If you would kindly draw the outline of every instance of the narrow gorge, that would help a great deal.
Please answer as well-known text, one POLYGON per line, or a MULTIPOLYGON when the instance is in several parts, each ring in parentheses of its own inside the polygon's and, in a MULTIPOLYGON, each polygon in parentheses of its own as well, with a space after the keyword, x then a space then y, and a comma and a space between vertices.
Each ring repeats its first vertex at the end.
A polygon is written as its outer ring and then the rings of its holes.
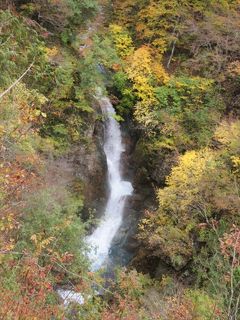
MULTIPOLYGON (((134 190, 131 182, 123 180, 122 173, 125 169, 123 165, 122 156, 126 149, 123 141, 120 123, 115 119, 116 113, 109 98, 102 95, 102 89, 98 88, 95 97, 103 115, 104 131, 102 145, 104 153, 106 157, 107 166, 106 181, 102 181, 99 183, 108 185, 102 188, 108 190, 106 194, 106 204, 102 215, 96 212, 96 216, 99 218, 99 222, 95 229, 85 240, 90 249, 88 256, 90 260, 90 270, 94 272, 102 268, 106 269, 111 274, 117 265, 115 265, 116 259, 111 260, 111 251, 114 238, 118 235, 119 229, 124 222, 123 220, 127 215, 125 212, 125 204, 127 199, 132 195, 134 190)), ((58 288, 57 292, 63 300, 65 305, 68 306, 72 301, 82 305, 85 301, 83 295, 68 289, 62 289, 58 288)), ((125 258, 124 255, 120 259, 116 260, 123 266, 125 258)), ((129 225, 125 233, 128 234, 128 232, 133 226, 129 225)), ((118 250, 121 250, 121 236, 118 250)), ((95 183, 95 181, 90 181, 90 183, 95 183)))
POLYGON ((240 315, 240 53, 240 4, 239 0, 45 0, 0 0, 0 289, 0 320, 240 320, 240 315))
MULTIPOLYGON (((133 188, 131 183, 122 179, 121 156, 125 149, 122 141, 120 125, 114 117, 116 113, 110 101, 107 97, 103 97, 100 92, 97 96, 106 122, 104 140, 104 150, 107 160, 108 180, 107 182, 109 190, 108 198, 104 214, 101 220, 99 225, 87 239, 87 243, 90 245, 91 249, 89 256, 91 263, 91 269, 94 271, 100 269, 107 261, 111 247, 112 241, 122 223, 125 201, 127 196, 132 196, 133 188)), ((102 183, 107 183, 103 181, 102 183)))

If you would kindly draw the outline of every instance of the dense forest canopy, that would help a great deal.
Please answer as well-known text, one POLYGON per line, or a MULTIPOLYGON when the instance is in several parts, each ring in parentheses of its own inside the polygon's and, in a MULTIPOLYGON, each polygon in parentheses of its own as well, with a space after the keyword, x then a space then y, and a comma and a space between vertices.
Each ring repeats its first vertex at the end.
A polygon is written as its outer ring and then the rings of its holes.
POLYGON ((57 319, 136 320, 140 319, 179 320, 240 320, 240 0, 135 0, 1 0, 0 5, 0 254, 0 318, 8 320, 57 319), (135 237, 138 244, 133 258, 127 268, 118 267, 113 281, 106 283, 100 272, 90 273, 85 237, 96 223, 93 212, 86 214, 85 209, 90 191, 97 192, 91 185, 99 182, 85 182, 81 175, 76 175, 71 161, 79 150, 84 150, 77 163, 87 162, 97 164, 89 155, 97 153, 98 128, 104 120, 97 107, 96 94, 97 86, 108 94, 117 112, 116 119, 125 126, 133 127, 135 182, 138 188, 152 188, 152 206, 142 200, 141 207, 145 213, 140 216, 135 237), (84 304, 64 308, 56 292, 57 287, 72 288, 87 298, 84 304), (96 287, 102 289, 96 296, 96 287))

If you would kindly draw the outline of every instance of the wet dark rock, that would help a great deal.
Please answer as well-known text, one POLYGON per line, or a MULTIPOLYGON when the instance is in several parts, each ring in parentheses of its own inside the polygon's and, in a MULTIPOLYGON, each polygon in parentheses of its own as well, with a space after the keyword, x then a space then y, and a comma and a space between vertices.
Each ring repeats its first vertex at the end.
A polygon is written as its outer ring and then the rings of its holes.
POLYGON ((124 265, 130 264, 132 260, 138 251, 140 244, 136 237, 138 225, 140 219, 144 213, 145 209, 153 205, 154 193, 151 184, 148 180, 144 179, 138 178, 139 169, 138 164, 135 160, 135 149, 139 135, 131 129, 133 125, 127 121, 122 126, 122 136, 125 147, 125 151, 122 158, 123 178, 131 181, 134 187, 134 193, 128 200, 125 205, 125 207, 122 225, 119 229, 117 234, 113 240, 111 249, 110 258, 113 264, 124 265))
POLYGON ((157 279, 161 279, 163 275, 170 274, 173 272, 173 268, 172 268, 163 260, 161 259, 160 258, 156 267, 155 274, 154 272, 154 277, 157 279))
POLYGON ((177 160, 177 156, 173 151, 171 154, 163 155, 159 154, 157 158, 154 162, 154 167, 152 171, 151 169, 150 175, 151 179, 159 186, 163 186, 165 184, 165 180, 168 175, 170 174, 172 167, 176 164, 177 160))
MULTIPOLYGON (((103 150, 104 136, 104 125, 97 117, 89 122, 89 126, 87 131, 85 131, 85 137, 88 142, 84 144, 80 144, 76 149, 74 162, 75 164, 76 178, 79 179, 82 186, 82 190, 84 198, 84 206, 83 215, 87 218, 92 213, 98 212, 98 213, 102 211, 106 200, 107 190, 106 180, 107 170, 106 158, 103 150)), ((96 101, 93 106, 98 115, 101 116, 102 115, 101 110, 99 106, 96 101)))

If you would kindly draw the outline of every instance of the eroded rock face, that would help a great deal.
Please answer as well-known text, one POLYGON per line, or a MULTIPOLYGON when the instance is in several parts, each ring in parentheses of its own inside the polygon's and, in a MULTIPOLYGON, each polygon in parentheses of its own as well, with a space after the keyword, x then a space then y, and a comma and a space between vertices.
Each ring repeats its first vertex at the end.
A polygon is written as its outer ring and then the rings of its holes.
POLYGON ((177 164, 178 158, 178 153, 175 151, 171 151, 162 149, 151 151, 151 142, 149 142, 142 137, 140 137, 135 149, 133 157, 137 171, 136 175, 138 178, 140 184, 145 182, 145 184, 153 184, 157 187, 164 187, 166 182, 166 178, 171 172, 172 167, 177 164))
MULTIPOLYGON (((107 180, 107 169, 106 158, 103 150, 104 136, 104 125, 102 121, 98 120, 97 116, 91 121, 89 121, 89 126, 85 134, 85 138, 89 143, 79 145, 76 150, 74 159, 75 167, 76 177, 80 182, 82 191, 84 198, 84 206, 83 215, 87 218, 90 213, 94 213, 96 212, 100 214, 106 200, 107 188, 106 182, 107 180)), ((102 116, 101 115, 101 109, 96 101, 93 106, 97 115, 102 116)))
POLYGON ((126 261, 140 272, 149 273, 154 277, 160 277, 161 271, 159 265, 165 264, 165 267, 177 271, 183 269, 189 261, 189 257, 181 257, 181 261, 177 265, 173 263, 164 251, 164 243, 158 247, 159 255, 157 255, 147 247, 149 246, 137 239, 138 225, 139 220, 143 217, 145 210, 153 212, 158 209, 158 203, 155 192, 156 188, 160 188, 164 186, 166 177, 169 175, 173 166, 177 161, 177 155, 175 151, 156 150, 150 155, 146 146, 146 142, 139 131, 134 129, 134 124, 125 123, 123 130, 123 136, 126 143, 126 150, 123 161, 126 162, 124 166, 126 169, 124 173, 126 177, 130 176, 134 186, 134 194, 129 200, 125 209, 125 215, 123 223, 118 234, 115 238, 113 243, 112 256, 119 260, 116 262, 126 261))
POLYGON ((164 186, 166 178, 171 172, 172 167, 177 164, 177 156, 175 152, 171 152, 170 154, 164 155, 160 153, 159 153, 154 162, 154 167, 152 171, 151 169, 150 175, 151 179, 158 185, 156 186, 164 186))
POLYGON ((122 124, 122 137, 125 147, 125 151, 122 157, 122 168, 124 169, 122 172, 124 179, 133 181, 134 193, 128 199, 125 206, 123 222, 117 234, 113 240, 110 257, 114 264, 126 265, 131 263, 131 261, 138 251, 140 245, 136 237, 138 223, 143 214, 145 209, 151 207, 154 200, 154 193, 150 181, 146 180, 145 176, 142 176, 140 172, 141 170, 138 165, 138 161, 136 161, 136 156, 135 149, 139 136, 130 120, 128 120, 122 124))

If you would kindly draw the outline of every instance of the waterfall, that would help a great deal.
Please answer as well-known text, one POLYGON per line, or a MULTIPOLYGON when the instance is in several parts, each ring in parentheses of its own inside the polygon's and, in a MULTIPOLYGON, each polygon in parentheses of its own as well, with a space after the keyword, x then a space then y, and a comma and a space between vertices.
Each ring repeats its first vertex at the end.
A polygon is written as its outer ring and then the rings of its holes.
POLYGON ((120 125, 119 124, 114 117, 116 113, 109 99, 109 98, 102 96, 99 92, 98 98, 102 111, 106 118, 106 120, 104 150, 106 156, 107 162, 108 173, 109 195, 104 214, 99 225, 91 235, 87 237, 86 241, 90 245, 91 249, 89 256, 91 263, 91 267, 92 271, 95 271, 102 267, 107 260, 112 241, 122 223, 123 214, 126 197, 132 194, 133 190, 132 184, 130 182, 122 180, 121 173, 121 156, 125 149, 122 141, 120 125))
MULTIPOLYGON (((123 214, 126 197, 131 195, 133 191, 132 183, 122 180, 121 173, 121 156, 125 149, 122 142, 121 131, 119 123, 115 120, 114 116, 116 113, 109 99, 101 94, 99 89, 97 97, 101 107, 102 111, 106 118, 105 134, 104 151, 106 156, 108 172, 109 195, 103 217, 102 217, 99 225, 91 235, 86 238, 86 243, 88 243, 90 247, 89 257, 91 264, 91 270, 96 271, 102 267, 107 260, 112 241, 122 223, 123 214)), ((78 293, 70 290, 58 289, 57 291, 59 295, 63 300, 66 307, 71 302, 79 304, 84 304, 84 298, 81 293, 78 293)))

